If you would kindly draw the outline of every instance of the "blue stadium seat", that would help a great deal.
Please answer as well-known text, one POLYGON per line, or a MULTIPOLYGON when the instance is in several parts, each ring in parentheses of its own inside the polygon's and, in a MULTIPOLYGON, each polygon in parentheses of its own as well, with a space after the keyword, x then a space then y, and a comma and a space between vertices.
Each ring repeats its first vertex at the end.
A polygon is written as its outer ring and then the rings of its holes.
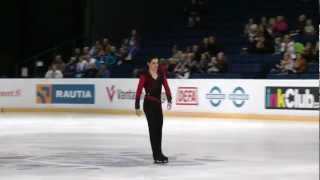
POLYGON ((311 63, 313 64, 308 64, 307 74, 308 73, 309 74, 319 74, 319 64, 315 63, 311 63))

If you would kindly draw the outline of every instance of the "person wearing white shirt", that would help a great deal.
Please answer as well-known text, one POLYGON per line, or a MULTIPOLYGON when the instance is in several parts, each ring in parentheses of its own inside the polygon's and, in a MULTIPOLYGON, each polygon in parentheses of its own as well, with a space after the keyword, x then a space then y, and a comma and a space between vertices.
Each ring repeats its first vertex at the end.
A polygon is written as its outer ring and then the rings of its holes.
POLYGON ((52 79, 59 79, 63 78, 63 75, 61 71, 57 69, 58 68, 54 65, 52 65, 52 66, 48 71, 45 76, 45 78, 52 79))

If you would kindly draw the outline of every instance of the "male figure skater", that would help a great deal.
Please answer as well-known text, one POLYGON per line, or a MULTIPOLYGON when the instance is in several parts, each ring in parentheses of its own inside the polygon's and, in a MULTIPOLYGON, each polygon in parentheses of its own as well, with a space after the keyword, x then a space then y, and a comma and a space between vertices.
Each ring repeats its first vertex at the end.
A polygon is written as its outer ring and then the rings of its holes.
POLYGON ((140 98, 143 87, 146 93, 143 105, 143 109, 147 119, 149 130, 150 140, 154 159, 154 163, 159 164, 164 163, 168 163, 168 158, 162 152, 162 146, 161 148, 162 139, 163 115, 161 101, 161 97, 162 85, 164 86, 168 102, 167 107, 169 111, 172 106, 172 99, 170 89, 165 74, 159 71, 159 63, 157 58, 150 58, 147 63, 148 65, 148 71, 142 73, 140 76, 139 82, 136 93, 135 105, 136 113, 139 117, 141 115, 140 104, 140 98))

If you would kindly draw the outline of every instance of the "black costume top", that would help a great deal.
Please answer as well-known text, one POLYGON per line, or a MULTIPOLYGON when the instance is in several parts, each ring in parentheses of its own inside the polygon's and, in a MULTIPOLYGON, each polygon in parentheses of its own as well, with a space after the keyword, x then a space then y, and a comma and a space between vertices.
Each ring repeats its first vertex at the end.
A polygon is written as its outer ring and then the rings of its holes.
POLYGON ((140 76, 139 82, 136 93, 135 104, 135 109, 140 109, 140 99, 142 92, 143 87, 145 90, 146 95, 145 96, 145 100, 148 100, 157 102, 161 104, 161 98, 162 84, 164 87, 168 102, 171 103, 172 99, 171 93, 168 84, 167 79, 165 75, 161 73, 158 73, 158 75, 157 79, 154 79, 151 75, 149 71, 142 73, 140 76))

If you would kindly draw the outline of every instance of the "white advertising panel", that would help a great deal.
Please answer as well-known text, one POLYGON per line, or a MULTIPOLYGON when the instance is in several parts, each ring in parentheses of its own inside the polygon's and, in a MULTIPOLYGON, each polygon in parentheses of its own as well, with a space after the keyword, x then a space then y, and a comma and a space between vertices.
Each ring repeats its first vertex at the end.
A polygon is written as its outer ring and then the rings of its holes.
MULTIPOLYGON (((169 84, 172 94, 173 112, 194 112, 217 113, 254 114, 279 115, 296 115, 319 116, 319 81, 315 80, 257 80, 209 79, 179 80, 169 80, 169 84)), ((134 103, 138 79, 64 79, 60 80, 32 79, 13 79, 11 80, 0 80, 1 85, 0 90, 0 108, 76 108, 99 109, 134 110, 134 103)), ((167 102, 163 87, 162 99, 163 107, 165 111, 167 102)), ((144 93, 143 92, 140 103, 142 108, 144 93)))

